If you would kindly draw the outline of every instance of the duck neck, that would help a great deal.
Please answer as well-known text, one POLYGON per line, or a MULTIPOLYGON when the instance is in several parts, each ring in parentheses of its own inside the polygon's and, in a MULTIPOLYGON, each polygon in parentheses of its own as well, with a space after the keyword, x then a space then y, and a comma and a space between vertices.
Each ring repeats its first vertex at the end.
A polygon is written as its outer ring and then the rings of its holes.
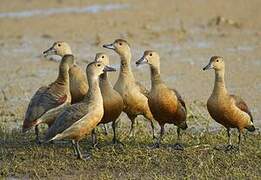
POLYGON ((214 87, 213 94, 223 94, 227 93, 227 91, 225 85, 224 74, 224 70, 216 70, 215 73, 215 82, 214 87))
POLYGON ((130 63, 131 61, 131 52, 126 52, 128 53, 125 53, 121 55, 120 54, 121 63, 120 72, 120 76, 124 76, 133 77, 133 76, 130 63))
POLYGON ((63 50, 60 54, 61 58, 62 57, 65 55, 72 55, 72 50, 69 48, 67 48, 63 50))
POLYGON ((160 68, 157 66, 150 65, 151 73, 151 81, 152 87, 156 86, 156 85, 161 83, 162 81, 161 82, 160 72, 160 68))
POLYGON ((84 99, 85 102, 88 102, 92 101, 98 103, 102 103, 102 97, 99 85, 99 77, 90 77, 90 75, 88 76, 88 80, 89 88, 87 94, 84 99))
POLYGON ((103 72, 105 73, 101 74, 99 80, 100 78, 99 83, 100 81, 100 87, 109 85, 110 84, 108 78, 107 72, 103 72))
POLYGON ((59 72, 58 77, 56 81, 58 84, 63 85, 69 84, 69 68, 67 64, 61 64, 59 68, 59 72))

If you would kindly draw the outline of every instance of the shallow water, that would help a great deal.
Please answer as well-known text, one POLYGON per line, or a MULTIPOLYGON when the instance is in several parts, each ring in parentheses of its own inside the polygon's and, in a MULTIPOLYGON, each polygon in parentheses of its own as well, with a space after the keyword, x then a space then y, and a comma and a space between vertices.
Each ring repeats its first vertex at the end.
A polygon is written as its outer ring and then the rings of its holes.
POLYGON ((127 4, 108 4, 104 5, 96 5, 81 7, 71 7, 57 8, 41 9, 37 9, 25 11, 15 12, 4 12, 0 13, 0 18, 26 18, 36 16, 48 16, 57 14, 76 13, 98 13, 104 11, 111 11, 115 10, 128 8, 130 6, 127 4))

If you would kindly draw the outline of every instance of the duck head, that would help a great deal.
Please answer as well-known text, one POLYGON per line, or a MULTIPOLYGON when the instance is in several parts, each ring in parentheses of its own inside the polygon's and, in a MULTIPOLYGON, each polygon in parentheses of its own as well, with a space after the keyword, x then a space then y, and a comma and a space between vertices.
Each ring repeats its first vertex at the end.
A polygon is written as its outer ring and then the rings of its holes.
POLYGON ((105 65, 109 65, 109 57, 104 53, 97 53, 95 59, 96 62, 101 62, 105 65))
POLYGON ((224 69, 225 68, 225 64, 223 58, 219 56, 212 56, 209 61, 209 63, 203 68, 204 72, 205 70, 214 69, 215 71, 219 71, 224 69))
POLYGON ((136 61, 136 65, 138 66, 144 64, 149 64, 151 66, 155 67, 159 67, 160 65, 160 59, 159 55, 156 51, 148 50, 146 51, 145 51, 143 55, 140 59, 136 61))
POLYGON ((97 78, 102 74, 105 72, 110 72, 115 71, 117 70, 113 68, 107 65, 106 65, 99 61, 98 62, 94 61, 95 62, 91 62, 90 65, 89 63, 86 69, 87 76, 88 78, 91 77, 96 79, 97 78))
POLYGON ((107 44, 103 45, 104 48, 111 49, 113 50, 120 55, 125 55, 126 53, 130 53, 130 47, 127 41, 122 39, 118 39, 116 40, 112 43, 111 44, 107 44))
POLYGON ((45 56, 52 55, 57 55, 62 57, 67 54, 72 54, 71 48, 70 47, 68 43, 60 41, 56 42, 50 47, 50 48, 43 52, 43 53, 45 56))

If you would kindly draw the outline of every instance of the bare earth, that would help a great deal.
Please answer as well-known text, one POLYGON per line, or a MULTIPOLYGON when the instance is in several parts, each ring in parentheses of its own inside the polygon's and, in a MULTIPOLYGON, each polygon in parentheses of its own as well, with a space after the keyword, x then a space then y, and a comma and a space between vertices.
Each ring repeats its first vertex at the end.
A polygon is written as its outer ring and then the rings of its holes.
MULTIPOLYGON (((59 0, 53 1, 9 0, 1 0, 0 5, 0 125, 10 130, 14 128, 19 129, 22 123, 25 111, 32 95, 40 86, 48 84, 56 78, 58 63, 46 59, 42 56, 42 52, 52 45, 53 41, 62 40, 70 44, 79 64, 85 69, 87 62, 93 61, 96 52, 105 52, 110 55, 112 64, 119 66, 119 58, 114 52, 101 48, 102 44, 113 42, 117 38, 126 39, 131 45, 133 56, 133 70, 136 78, 149 88, 150 84, 149 68, 145 67, 137 68, 134 62, 142 55, 144 50, 150 49, 157 50, 161 56, 161 70, 163 78, 169 86, 177 89, 183 96, 189 107, 199 103, 198 110, 202 116, 209 118, 206 108, 206 102, 212 91, 214 80, 214 71, 203 72, 201 68, 208 63, 210 57, 214 55, 224 56, 226 64, 226 84, 230 93, 240 95, 248 104, 253 113, 255 126, 261 127, 261 24, 261 0, 255 0, 248 1, 242 0, 221 0, 217 1, 207 0, 164 0, 143 1, 137 0, 128 1, 120 0, 89 0, 84 1, 80 0, 70 1, 59 0), (69 12, 54 14, 43 13, 30 15, 35 10, 45 10, 49 12, 51 8, 64 8, 69 7, 80 8, 94 6, 104 7, 108 5, 117 6, 116 9, 99 10, 93 13, 88 12, 84 13, 69 12), (6 12, 20 12, 29 10, 29 15, 22 17, 19 13, 11 17, 7 17, 6 12)), ((211 130, 222 127, 212 120, 210 126, 211 130)), ((111 75, 112 83, 116 80, 118 73, 111 75)), ((126 118, 123 114, 122 118, 124 123, 126 118)))

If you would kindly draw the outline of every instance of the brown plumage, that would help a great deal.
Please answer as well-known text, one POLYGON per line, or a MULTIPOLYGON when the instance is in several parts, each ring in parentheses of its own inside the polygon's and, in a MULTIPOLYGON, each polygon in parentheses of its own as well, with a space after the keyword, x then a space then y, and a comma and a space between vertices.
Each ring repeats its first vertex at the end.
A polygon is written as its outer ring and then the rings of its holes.
POLYGON ((227 130, 228 136, 228 140, 229 148, 231 148, 230 133, 230 128, 237 128, 239 133, 238 139, 238 147, 240 147, 241 138, 241 134, 244 128, 248 129, 250 132, 255 130, 253 123, 253 118, 249 109, 247 105, 240 97, 233 95, 229 95, 225 86, 224 74, 225 72, 225 63, 222 57, 217 56, 213 56, 210 60, 209 64, 202 70, 215 69, 215 82, 213 91, 207 103, 207 107, 210 114, 213 119, 217 122, 223 125, 227 130))
POLYGON ((71 55, 67 55, 63 57, 61 62, 60 62, 58 78, 54 82, 47 86, 44 86, 38 89, 38 90, 32 98, 27 109, 25 117, 23 124, 23 132, 25 132, 31 128, 35 126, 36 139, 39 144, 38 129, 38 124, 45 123, 49 126, 52 124, 58 112, 66 106, 71 103, 71 97, 69 87, 69 75, 68 71, 74 64, 74 57, 71 55))
POLYGON ((77 157, 82 159, 82 156, 80 152, 78 142, 87 135, 90 134, 97 125, 101 120, 104 112, 103 109, 103 100, 100 89, 99 84, 99 75, 106 71, 111 71, 115 69, 106 66, 100 62, 92 62, 87 66, 86 70, 88 79, 89 87, 90 87, 87 94, 82 102, 74 104, 66 108, 57 118, 52 126, 48 130, 45 137, 45 141, 47 142, 51 140, 69 139, 73 141, 73 146, 77 154, 77 157))
MULTIPOLYGON (((70 79, 70 90, 72 97, 72 103, 80 102, 84 97, 86 94, 88 90, 88 85, 86 75, 82 69, 77 65, 76 64, 71 68, 70 69, 69 73, 70 79)), ((59 41, 57 42, 56 42, 47 50, 43 52, 46 55, 58 55, 62 57, 67 54, 72 54, 71 48, 70 47, 68 43, 59 41)))
MULTIPOLYGON (((123 110, 123 101, 121 95, 115 90, 113 88, 108 78, 108 76, 106 72, 101 75, 100 74, 99 83, 103 99, 104 110, 104 114, 100 124, 106 124, 112 122, 113 133, 114 133, 113 139, 113 143, 119 142, 118 141, 116 137, 116 121, 117 119, 120 115, 123 110)), ((109 57, 104 53, 97 53, 95 59, 96 62, 101 62, 106 65, 109 65, 109 57)), ((94 136, 93 141, 96 141, 96 135, 94 131, 94 136)), ((97 144, 97 142, 93 142, 93 144, 97 144)))
MULTIPOLYGON (((151 90, 148 97, 149 106, 154 117, 158 122, 161 128, 160 136, 156 144, 155 143, 156 147, 159 147, 162 137, 164 133, 164 125, 167 123, 177 125, 178 141, 180 140, 180 129, 184 130, 187 128, 186 119, 186 115, 187 113, 185 103, 178 92, 176 90, 168 88, 165 84, 161 79, 160 74, 160 58, 158 54, 154 51, 145 51, 143 57, 136 62, 137 65, 144 64, 149 64, 151 71, 151 90)), ((180 144, 177 143, 175 147, 182 148, 180 144)))
POLYGON ((138 115, 142 115, 144 116, 150 121, 152 129, 153 138, 155 137, 154 132, 153 117, 149 108, 148 101, 144 88, 140 88, 142 87, 136 83, 134 76, 132 72, 130 62, 131 64, 131 53, 129 44, 124 40, 120 39, 116 39, 112 44, 107 45, 103 45, 104 48, 111 49, 115 51, 115 52, 119 54, 121 61, 121 66, 118 80, 114 86, 114 89, 122 96, 124 104, 124 111, 132 122, 131 125, 130 136, 131 136, 135 135, 134 130, 135 123, 135 119, 138 115))

